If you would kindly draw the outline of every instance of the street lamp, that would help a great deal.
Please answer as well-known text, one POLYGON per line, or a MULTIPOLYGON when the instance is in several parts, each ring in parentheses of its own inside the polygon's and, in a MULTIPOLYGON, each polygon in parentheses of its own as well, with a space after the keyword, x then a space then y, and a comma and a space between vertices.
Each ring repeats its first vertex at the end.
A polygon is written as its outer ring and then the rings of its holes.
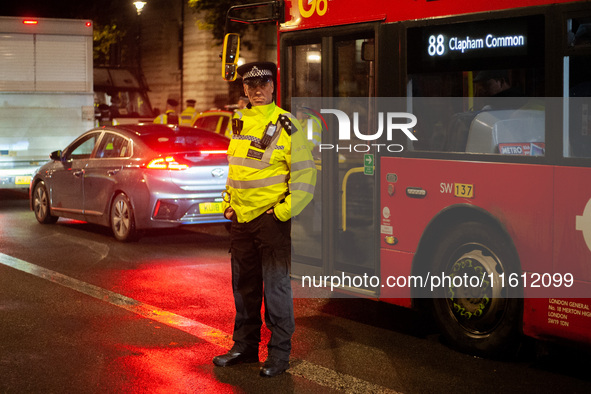
POLYGON ((147 3, 144 1, 136 1, 133 3, 136 8, 136 9, 138 16, 142 14, 141 13, 144 7, 147 3))
POLYGON ((138 0, 132 3, 135 7, 137 12, 138 18, 137 24, 138 26, 136 39, 137 53, 137 62, 138 72, 140 76, 142 75, 141 64, 141 13, 147 3, 143 1, 138 0))

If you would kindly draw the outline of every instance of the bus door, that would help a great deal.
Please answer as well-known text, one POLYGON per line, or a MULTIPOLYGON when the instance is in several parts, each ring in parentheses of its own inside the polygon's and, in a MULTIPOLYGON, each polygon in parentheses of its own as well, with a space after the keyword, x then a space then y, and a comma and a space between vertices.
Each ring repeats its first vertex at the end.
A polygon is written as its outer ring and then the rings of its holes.
MULTIPOLYGON (((299 119, 305 132, 311 137, 310 143, 318 171, 318 178, 314 198, 306 210, 292 221, 292 234, 293 252, 292 273, 297 276, 308 276, 313 275, 333 278, 334 284, 346 289, 371 295, 376 295, 367 278, 378 274, 375 209, 377 204, 374 172, 375 148, 367 141, 356 138, 353 133, 351 140, 339 141, 337 118, 330 114, 320 114, 319 108, 312 108, 314 99, 323 97, 321 106, 330 106, 333 102, 358 104, 359 100, 353 98, 369 98, 375 96, 374 65, 373 59, 375 27, 366 25, 352 31, 350 26, 345 35, 339 35, 337 29, 328 29, 320 34, 317 30, 313 34, 303 32, 286 34, 282 41, 283 99, 282 106, 291 110, 299 119)), ((359 113, 358 125, 361 133, 374 134, 371 114, 372 108, 368 104, 354 110, 359 113)))

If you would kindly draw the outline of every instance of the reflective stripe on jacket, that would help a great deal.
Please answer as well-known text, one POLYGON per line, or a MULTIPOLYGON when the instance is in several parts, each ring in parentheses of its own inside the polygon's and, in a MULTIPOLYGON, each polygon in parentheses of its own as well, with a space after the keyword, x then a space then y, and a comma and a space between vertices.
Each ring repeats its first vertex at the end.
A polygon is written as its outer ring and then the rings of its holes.
POLYGON ((153 123, 158 124, 177 124, 178 122, 178 117, 175 111, 173 110, 167 110, 165 114, 161 114, 159 115, 154 119, 153 123))
POLYGON ((230 196, 230 202, 224 202, 224 210, 229 206, 233 207, 239 222, 247 222, 257 217, 270 208, 274 208, 275 216, 283 222, 300 213, 312 198, 316 181, 316 168, 304 133, 298 121, 286 111, 272 103, 264 106, 256 106, 238 111, 234 118, 241 118, 243 125, 240 134, 233 133, 228 150, 229 171, 226 189, 230 196), (260 144, 269 123, 282 127, 264 150, 253 145, 260 144), (291 130, 286 131, 277 120, 282 113, 288 115, 292 124, 291 130))

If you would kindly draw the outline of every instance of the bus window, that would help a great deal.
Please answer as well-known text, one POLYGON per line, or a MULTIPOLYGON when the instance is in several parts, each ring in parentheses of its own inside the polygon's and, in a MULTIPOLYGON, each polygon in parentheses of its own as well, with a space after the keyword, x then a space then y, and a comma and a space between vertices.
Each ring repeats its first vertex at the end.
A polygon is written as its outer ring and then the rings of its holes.
POLYGON ((567 20, 567 43, 568 47, 583 47, 591 45, 591 17, 585 17, 581 18, 575 18, 567 20))
MULTIPOLYGON (((363 51, 366 43, 373 44, 374 39, 362 38, 346 39, 335 40, 334 63, 335 65, 333 87, 334 85, 333 97, 374 97, 373 88, 374 84, 373 77, 373 61, 364 60, 363 51)), ((366 134, 370 134, 374 132, 376 126, 372 123, 373 119, 367 115, 373 110, 369 108, 358 107, 359 100, 343 101, 355 107, 349 108, 340 108, 358 113, 359 119, 360 131, 366 134)), ((362 161, 364 157, 357 152, 344 150, 341 153, 341 160, 347 158, 350 160, 362 161)), ((366 142, 354 136, 351 141, 352 144, 366 142)))
POLYGON ((371 89, 373 82, 371 79, 373 75, 371 62, 363 59, 363 55, 362 51, 366 42, 373 43, 374 39, 353 39, 349 40, 337 41, 335 55, 336 69, 334 85, 334 97, 370 97, 374 95, 371 89))
MULTIPOLYGON (((294 45, 288 47, 288 69, 287 84, 283 85, 288 88, 287 97, 322 97, 321 78, 321 71, 322 49, 319 43, 312 44, 294 45)), ((289 109, 291 103, 284 103, 284 108, 289 109)))
POLYGON ((591 56, 587 55, 578 55, 578 53, 588 49, 591 44, 591 17, 571 19, 567 21, 567 35, 569 56, 565 56, 564 81, 565 90, 564 95, 568 98, 568 117, 565 122, 564 155, 568 157, 591 157, 591 71, 589 67, 591 56))
MULTIPOLYGON (((366 145, 367 141, 353 135, 333 159, 338 160, 338 186, 342 193, 337 204, 338 230, 336 240, 337 249, 334 265, 334 269, 352 273, 367 272, 373 273, 376 266, 371 262, 375 261, 374 251, 371 245, 374 235, 372 231, 376 227, 371 200, 375 201, 375 179, 364 172, 365 153, 374 154, 372 150, 361 152, 350 147, 366 145)), ((334 40, 333 61, 334 65, 333 80, 333 97, 374 97, 374 57, 372 53, 374 46, 374 32, 365 32, 355 36, 339 37, 334 40)), ((376 129, 375 118, 369 115, 373 112, 372 100, 350 100, 341 100, 338 108, 350 113, 355 112, 358 116, 358 129, 363 134, 374 134, 376 129)))
POLYGON ((453 73, 421 74, 411 76, 413 104, 413 112, 421 121, 416 130, 417 141, 412 146, 416 150, 482 153, 516 154, 541 155, 544 150, 544 103, 533 96, 535 70, 512 69, 502 70, 477 70, 461 71, 453 73), (426 99, 435 97, 445 97, 446 99, 426 99), (522 148, 527 145, 527 149, 522 148))
POLYGON ((410 28, 408 34, 408 55, 408 94, 412 111, 420 120, 414 132, 417 138, 411 148, 415 150, 496 154, 543 155, 545 151, 545 107, 543 98, 545 93, 543 58, 543 46, 536 41, 536 34, 543 30, 543 22, 532 18, 523 18, 491 23, 468 23, 451 26, 430 26, 426 28, 410 28), (516 63, 522 67, 515 68, 516 63))
POLYGON ((310 147, 318 170, 316 186, 313 199, 300 214, 292 219, 292 239, 293 255, 297 256, 313 265, 321 266, 322 262, 321 238, 322 218, 322 188, 318 185, 322 184, 322 156, 319 151, 319 144, 321 143, 320 126, 316 121, 308 122, 310 115, 303 104, 292 109, 291 98, 300 97, 322 97, 322 76, 321 72, 322 50, 320 42, 291 45, 286 48, 287 56, 287 64, 283 68, 287 77, 282 85, 287 94, 282 107, 291 111, 297 118, 307 136, 308 127, 312 127, 313 138, 310 142, 310 147))

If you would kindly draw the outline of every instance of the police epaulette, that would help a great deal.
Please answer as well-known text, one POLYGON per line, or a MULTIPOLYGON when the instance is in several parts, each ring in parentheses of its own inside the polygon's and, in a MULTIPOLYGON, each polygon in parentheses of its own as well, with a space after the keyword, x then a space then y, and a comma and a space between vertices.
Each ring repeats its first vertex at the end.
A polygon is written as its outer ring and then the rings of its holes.
POLYGON ((286 131, 289 136, 291 136, 292 132, 292 123, 290 117, 285 114, 281 114, 280 116, 279 114, 278 120, 281 124, 282 128, 286 131))
POLYGON ((243 121, 239 119, 235 118, 233 118, 232 121, 232 130, 233 134, 237 135, 241 135, 240 134, 243 128, 243 121))

